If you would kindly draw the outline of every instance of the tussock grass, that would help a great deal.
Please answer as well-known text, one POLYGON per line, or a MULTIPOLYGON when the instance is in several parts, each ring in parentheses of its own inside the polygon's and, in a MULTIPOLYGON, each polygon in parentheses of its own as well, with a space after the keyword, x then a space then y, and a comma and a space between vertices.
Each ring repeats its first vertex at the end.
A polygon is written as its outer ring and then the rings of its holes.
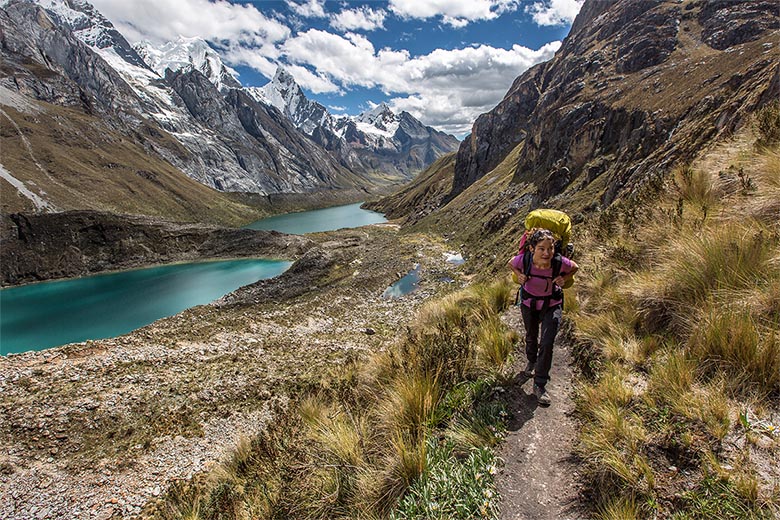
POLYGON ((519 338, 516 332, 508 330, 500 321, 499 317, 493 316, 484 320, 479 326, 476 332, 476 359, 479 366, 484 367, 490 372, 491 369, 501 374, 511 361, 510 357, 516 343, 519 338))
POLYGON ((754 118, 754 124, 757 135, 756 145, 760 147, 769 147, 780 142, 780 102, 774 100, 755 113, 754 118))
POLYGON ((255 439, 242 441, 225 461, 205 479, 180 492, 170 492, 164 503, 168 513, 161 518, 180 518, 188 514, 206 520, 221 518, 255 518, 259 519, 414 518, 423 510, 432 518, 456 518, 495 517, 497 510, 493 476, 496 460, 490 449, 503 438, 506 411, 493 400, 493 389, 504 377, 516 336, 497 317, 510 303, 512 286, 504 281, 465 289, 425 305, 417 317, 398 338, 396 344, 363 363, 344 365, 337 377, 302 395, 295 405, 281 413, 270 429, 255 439))
POLYGON ((709 373, 725 373, 732 387, 738 390, 756 389, 765 394, 780 391, 780 343, 775 330, 761 331, 754 319, 750 308, 743 305, 733 306, 709 308, 692 332, 689 341, 689 351, 699 362, 700 368, 709 373))
POLYGON ((635 276, 631 288, 643 325, 651 332, 661 331, 669 327, 679 333, 684 333, 695 309, 714 295, 746 291, 767 283, 777 270, 770 264, 771 257, 764 231, 759 223, 730 223, 701 231, 682 231, 669 238, 664 248, 655 255, 658 263, 653 271, 635 276))
POLYGON ((773 430, 780 408, 780 207, 780 154, 776 146, 755 150, 744 140, 723 147, 730 156, 716 155, 710 162, 725 170, 714 171, 692 166, 677 167, 665 187, 650 197, 621 201, 592 223, 580 266, 594 265, 594 273, 583 272, 578 289, 581 309, 572 315, 578 347, 574 352, 588 377, 577 386, 576 410, 583 423, 578 452, 586 463, 586 475, 597 518, 752 519, 774 518, 780 510, 778 485, 764 469, 780 460, 780 444, 763 431, 773 430))
POLYGON ((708 172, 692 168, 690 165, 683 165, 674 169, 672 173, 677 189, 682 200, 693 204, 701 208, 710 208, 717 199, 717 193, 713 186, 711 178, 708 172))
POLYGON ((443 390, 437 374, 426 372, 420 374, 410 373, 402 374, 394 381, 381 405, 381 415, 384 419, 387 430, 407 434, 414 439, 422 437, 431 429, 439 423, 442 417, 439 405, 443 394, 443 390))
POLYGON ((631 401, 634 396, 633 390, 627 386, 625 382, 628 376, 627 370, 617 364, 609 363, 595 384, 584 384, 578 389, 576 402, 578 411, 585 416, 595 419, 597 410, 604 406, 609 405, 620 408, 625 408, 631 401))
POLYGON ((597 520, 632 520, 640 518, 639 513, 639 509, 635 497, 630 495, 626 497, 619 497, 611 500, 598 508, 596 516, 597 520))

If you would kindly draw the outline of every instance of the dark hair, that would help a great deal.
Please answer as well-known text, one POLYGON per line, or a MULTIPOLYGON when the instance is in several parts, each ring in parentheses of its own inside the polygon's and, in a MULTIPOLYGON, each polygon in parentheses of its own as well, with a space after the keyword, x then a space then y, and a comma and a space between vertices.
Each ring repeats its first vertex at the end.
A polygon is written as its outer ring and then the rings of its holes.
POLYGON ((553 247, 557 243, 557 239, 555 237, 552 232, 546 229, 536 229, 530 237, 529 242, 532 249, 536 247, 539 242, 549 239, 553 241, 553 247))

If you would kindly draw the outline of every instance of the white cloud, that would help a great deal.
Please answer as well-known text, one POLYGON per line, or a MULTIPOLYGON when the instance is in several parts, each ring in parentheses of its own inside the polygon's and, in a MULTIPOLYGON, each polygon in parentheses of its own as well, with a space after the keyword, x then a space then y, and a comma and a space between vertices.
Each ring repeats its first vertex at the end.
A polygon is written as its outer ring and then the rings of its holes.
POLYGON ((288 7, 294 12, 300 16, 310 18, 323 18, 327 17, 324 8, 325 0, 309 0, 301 4, 291 0, 287 0, 288 7))
POLYGON ((494 19, 503 13, 517 10, 518 0, 389 0, 388 8, 399 17, 406 18, 426 19, 441 16, 443 22, 457 28, 462 27, 473 21, 494 19))
POLYGON ((582 7, 584 0, 543 0, 545 1, 535 2, 533 5, 526 7, 526 12, 531 13, 535 22, 539 25, 548 26, 564 25, 572 23, 582 7))
POLYGON ((477 116, 493 108, 503 97, 515 78, 534 64, 550 59, 561 43, 553 42, 535 50, 517 45, 508 50, 485 45, 452 50, 438 49, 426 55, 412 58, 407 51, 378 50, 363 36, 350 33, 344 36, 313 29, 288 40, 282 47, 283 56, 290 62, 316 67, 318 73, 325 75, 346 88, 354 86, 381 88, 386 94, 406 94, 393 99, 392 106, 397 109, 407 110, 426 124, 460 134, 466 133, 477 116))
MULTIPOLYGON (((198 36, 215 43, 225 61, 232 66, 246 65, 271 78, 278 64, 283 63, 304 89, 316 93, 341 93, 355 87, 378 88, 391 97, 391 106, 397 110, 407 110, 426 124, 460 135, 467 133, 478 115, 492 109, 503 97, 515 78, 536 63, 550 59, 561 44, 555 41, 535 51, 515 44, 510 50, 483 45, 451 50, 438 49, 425 55, 413 56, 406 50, 376 48, 366 36, 351 32, 336 34, 314 28, 294 35, 291 30, 279 21, 249 5, 234 5, 222 0, 92 0, 96 7, 107 16, 131 42, 146 38, 154 43, 176 40, 179 35, 191 37, 198 36)), ((454 26, 517 8, 517 0, 390 0, 396 14, 421 18, 437 16, 454 26)), ((360 29, 363 19, 367 23, 372 20, 370 13, 390 13, 367 9, 344 9, 330 20, 332 24, 360 29)), ((297 5, 312 12, 322 7, 322 0, 311 0, 297 5)), ((557 4, 559 16, 574 16, 561 10, 561 4, 557 4)), ((380 23, 378 15, 373 14, 375 23, 380 23)))
POLYGON ((328 78, 320 74, 311 72, 308 68, 298 65, 284 65, 287 70, 295 79, 299 85, 315 93, 338 93, 343 91, 328 78))
POLYGON ((382 9, 374 10, 367 7, 363 6, 355 9, 346 9, 332 16, 330 21, 330 25, 338 30, 344 31, 353 30, 364 30, 369 31, 383 28, 384 21, 387 13, 382 9))
POLYGON ((133 43, 145 39, 155 43, 162 43, 176 40, 179 36, 192 37, 200 37, 209 41, 239 41, 245 44, 256 46, 282 41, 289 37, 291 31, 285 25, 266 16, 251 5, 232 4, 223 0, 135 0, 131 2, 124 0, 91 0, 92 4, 111 21, 126 38, 133 43))

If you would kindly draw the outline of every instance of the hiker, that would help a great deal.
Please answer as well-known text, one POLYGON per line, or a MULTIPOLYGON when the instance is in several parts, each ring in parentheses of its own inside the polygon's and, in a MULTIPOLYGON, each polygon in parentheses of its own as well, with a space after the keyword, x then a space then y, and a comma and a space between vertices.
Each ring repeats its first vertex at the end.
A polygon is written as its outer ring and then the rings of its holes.
POLYGON ((527 233, 527 249, 511 259, 509 265, 521 286, 518 297, 526 332, 526 350, 527 364, 522 374, 526 378, 534 377, 533 391, 540 405, 550 405, 551 399, 545 388, 552 363, 553 346, 562 315, 563 293, 562 287, 571 280, 578 267, 576 263, 568 258, 555 253, 556 239, 552 232, 546 229, 534 229, 527 233), (541 340, 538 339, 541 325, 541 340))

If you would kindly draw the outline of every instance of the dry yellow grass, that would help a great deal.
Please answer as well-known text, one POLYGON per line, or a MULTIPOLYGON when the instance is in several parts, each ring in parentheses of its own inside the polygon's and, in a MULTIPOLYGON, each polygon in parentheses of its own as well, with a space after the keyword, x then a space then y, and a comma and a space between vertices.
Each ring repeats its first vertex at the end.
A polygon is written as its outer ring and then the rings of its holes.
POLYGON ((668 517, 674 511, 653 505, 669 490, 655 487, 654 452, 645 451, 645 444, 674 455, 680 450, 695 461, 689 468, 688 485, 696 487, 685 496, 693 518, 714 508, 764 519, 780 504, 770 473, 756 471, 757 463, 775 465, 780 461, 778 442, 760 441, 765 451, 718 450, 716 455, 706 450, 741 438, 748 444, 760 442, 754 426, 742 427, 738 417, 748 409, 754 424, 769 424, 780 412, 780 348, 780 154, 777 149, 753 149, 754 138, 747 132, 715 148, 704 159, 676 170, 667 189, 638 211, 644 217, 624 219, 620 212, 595 224, 584 247, 587 256, 580 265, 598 262, 598 270, 579 277, 580 310, 573 314, 575 334, 586 348, 582 359, 598 369, 595 380, 584 382, 577 390, 577 409, 584 423, 580 450, 595 486, 599 518, 649 518, 654 514, 668 517))

